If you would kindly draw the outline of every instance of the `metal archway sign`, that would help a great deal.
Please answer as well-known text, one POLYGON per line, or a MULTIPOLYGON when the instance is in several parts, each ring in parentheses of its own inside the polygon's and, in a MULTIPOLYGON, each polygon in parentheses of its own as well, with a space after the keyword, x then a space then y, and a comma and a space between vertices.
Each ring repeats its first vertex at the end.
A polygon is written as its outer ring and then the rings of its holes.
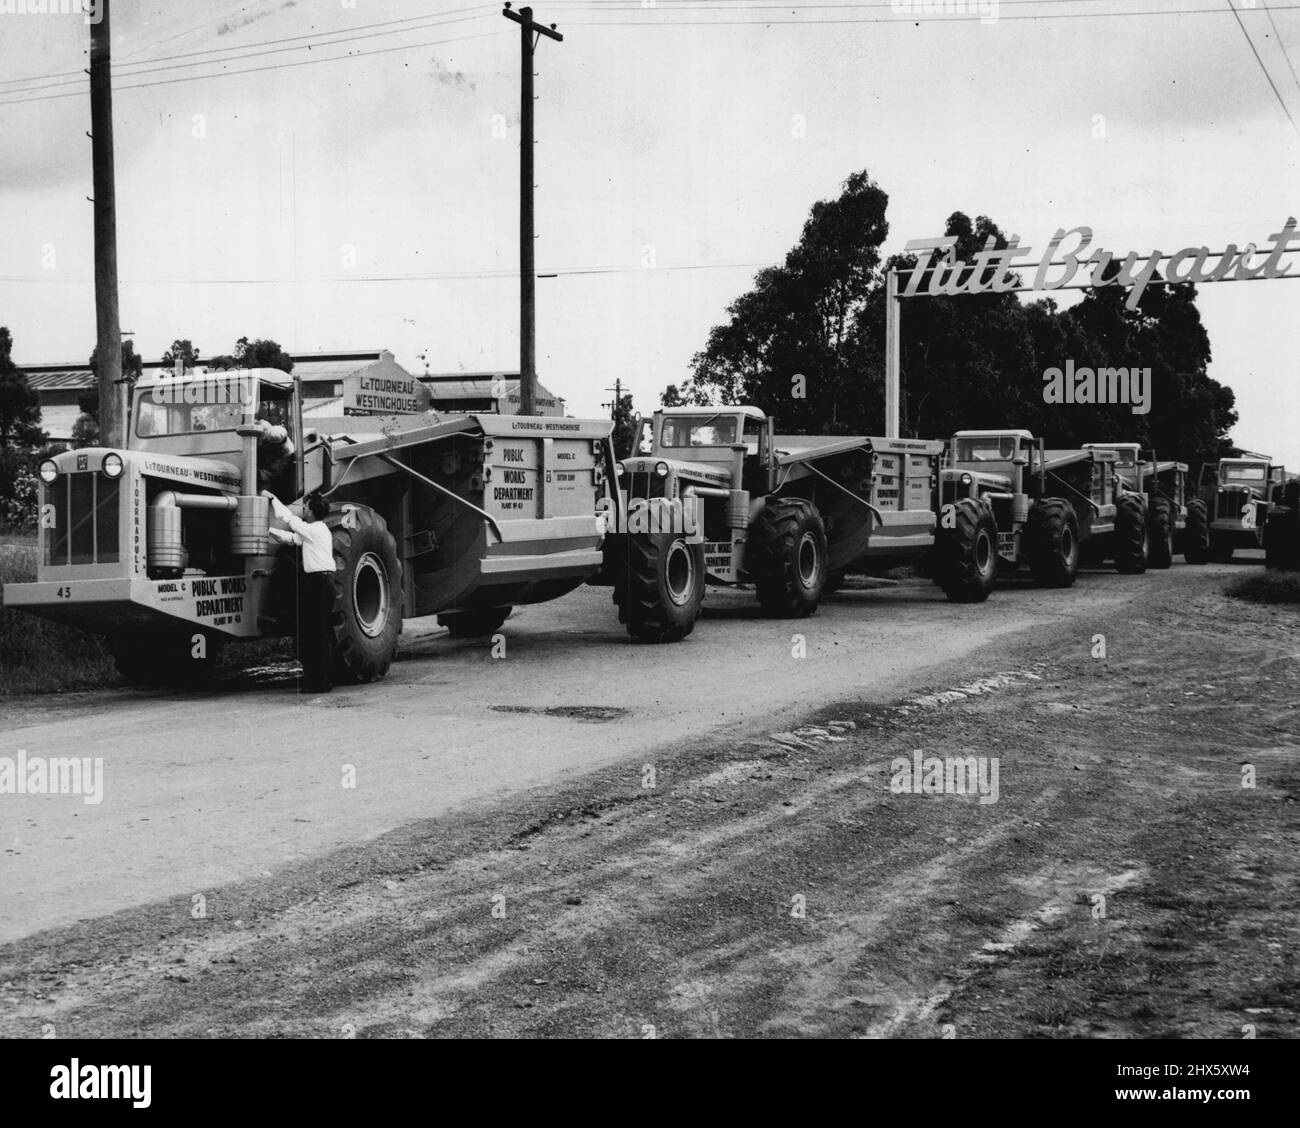
POLYGON ((996 248, 992 236, 969 263, 955 258, 955 236, 909 240, 903 251, 917 254, 917 265, 907 270, 892 269, 886 272, 886 437, 900 438, 900 320, 902 299, 918 296, 958 296, 984 293, 1029 292, 1074 289, 1127 288, 1126 308, 1135 309, 1148 285, 1245 281, 1300 277, 1282 258, 1300 248, 1296 217, 1289 217, 1281 230, 1270 235, 1267 253, 1249 243, 1239 250, 1235 243, 1215 253, 1206 246, 1187 247, 1169 255, 1157 249, 1147 254, 1131 252, 1122 257, 1100 247, 1084 257, 1094 238, 1091 227, 1059 228, 1038 260, 1032 259, 1033 248, 1020 246, 1018 234, 1011 236, 1004 248, 996 248), (1020 280, 1015 273, 1033 269, 1032 284, 1020 280), (1162 275, 1158 274, 1161 261, 1169 263, 1162 275), (907 284, 900 289, 900 275, 907 275, 907 284), (1075 280, 1083 270, 1088 276, 1086 280, 1075 280), (1111 278, 1102 275, 1117 267, 1111 278), (1062 253, 1071 237, 1076 240, 1062 253), (920 288, 928 272, 928 284, 920 288))

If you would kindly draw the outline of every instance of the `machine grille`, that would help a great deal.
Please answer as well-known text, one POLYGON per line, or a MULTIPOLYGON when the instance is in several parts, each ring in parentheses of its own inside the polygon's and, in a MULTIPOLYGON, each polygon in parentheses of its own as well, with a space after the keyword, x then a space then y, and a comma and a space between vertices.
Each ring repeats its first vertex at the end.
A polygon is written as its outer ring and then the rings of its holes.
POLYGON ((119 529, 119 479, 111 479, 93 471, 61 475, 52 485, 44 487, 46 504, 54 509, 54 527, 46 531, 45 566, 57 566, 114 563, 120 560, 119 529))

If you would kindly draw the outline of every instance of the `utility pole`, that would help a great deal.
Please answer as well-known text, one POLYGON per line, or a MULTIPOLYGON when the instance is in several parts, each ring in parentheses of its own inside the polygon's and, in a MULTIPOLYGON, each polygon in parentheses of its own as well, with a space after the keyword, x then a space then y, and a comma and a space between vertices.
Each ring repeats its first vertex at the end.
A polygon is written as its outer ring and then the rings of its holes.
POLYGON ((104 446, 123 446, 125 442, 115 211, 115 182, 112 109, 110 0, 100 0, 100 20, 91 24, 90 81, 93 189, 94 257, 100 443, 104 446))
POLYGON ((564 37, 554 29, 556 25, 544 26, 534 21, 532 7, 522 7, 517 14, 507 2, 502 15, 521 25, 522 63, 520 194, 520 381, 521 415, 535 415, 536 368, 535 305, 534 188, 534 116, 533 71, 535 47, 542 35, 560 42, 564 37))
POLYGON ((623 396, 621 388, 621 377, 617 377, 615 384, 612 388, 604 389, 614 393, 614 398, 613 403, 601 405, 611 408, 611 417, 617 419, 617 412, 620 406, 623 396))

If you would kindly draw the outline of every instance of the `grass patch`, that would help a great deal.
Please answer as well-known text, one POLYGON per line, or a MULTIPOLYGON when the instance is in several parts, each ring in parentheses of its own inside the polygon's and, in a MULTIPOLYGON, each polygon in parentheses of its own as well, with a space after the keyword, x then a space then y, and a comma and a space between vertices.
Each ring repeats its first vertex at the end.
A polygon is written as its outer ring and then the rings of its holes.
MULTIPOLYGON (((47 693, 101 687, 118 681, 112 660, 100 639, 83 631, 5 608, 0 608, 0 696, 28 693, 47 693)), ((0 595, 5 584, 36 579, 36 548, 34 536, 9 535, 0 540, 0 595)))
POLYGON ((1268 570, 1235 580, 1224 589, 1228 596, 1254 602, 1273 604, 1300 604, 1300 572, 1268 570))

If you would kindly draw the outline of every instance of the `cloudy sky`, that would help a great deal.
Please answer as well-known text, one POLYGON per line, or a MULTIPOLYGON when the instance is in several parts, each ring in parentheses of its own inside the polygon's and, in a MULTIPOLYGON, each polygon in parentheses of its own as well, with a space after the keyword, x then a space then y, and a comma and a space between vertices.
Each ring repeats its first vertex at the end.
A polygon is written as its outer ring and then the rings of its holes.
MULTIPOLYGON (((1300 2, 1235 0, 1246 35, 1224 0, 1000 0, 994 13, 898 13, 899 0, 775 5, 769 0, 535 0, 537 18, 560 25, 564 43, 542 42, 537 59, 537 231, 538 287, 538 351, 541 379, 579 414, 595 414, 617 376, 650 408, 760 266, 782 259, 816 199, 834 196, 848 173, 865 167, 890 196, 888 253, 939 231, 952 210, 987 215, 1037 249, 1061 226, 1092 225, 1096 244, 1119 252, 1265 242, 1300 205, 1300 79, 1300 2)), ((229 351, 238 335, 271 336, 291 351, 390 347, 409 369, 448 371, 517 367, 518 28, 501 17, 499 5, 450 0, 280 0, 226 4, 113 0, 121 318, 145 356, 157 357, 174 337, 191 337, 206 355, 229 351)), ((22 0, 0 0, 0 323, 11 328, 20 364, 84 360, 94 343, 89 122, 85 75, 89 30, 79 15, 8 12, 22 0)), ((1214 348, 1213 374, 1236 389, 1241 420, 1234 437, 1300 468, 1300 284, 1282 280, 1202 287, 1199 301, 1214 348)))

